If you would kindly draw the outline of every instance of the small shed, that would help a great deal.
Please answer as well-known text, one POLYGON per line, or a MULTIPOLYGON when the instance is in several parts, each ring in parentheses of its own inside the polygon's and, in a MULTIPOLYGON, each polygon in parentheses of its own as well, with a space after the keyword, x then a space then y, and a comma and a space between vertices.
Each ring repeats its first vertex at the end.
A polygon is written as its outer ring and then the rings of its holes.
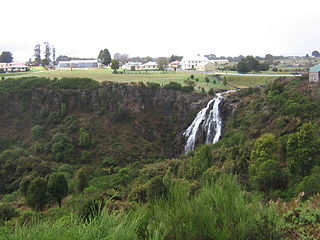
POLYGON ((310 84, 312 82, 319 82, 320 78, 320 64, 319 64, 315 66, 310 69, 309 74, 309 80, 310 84))

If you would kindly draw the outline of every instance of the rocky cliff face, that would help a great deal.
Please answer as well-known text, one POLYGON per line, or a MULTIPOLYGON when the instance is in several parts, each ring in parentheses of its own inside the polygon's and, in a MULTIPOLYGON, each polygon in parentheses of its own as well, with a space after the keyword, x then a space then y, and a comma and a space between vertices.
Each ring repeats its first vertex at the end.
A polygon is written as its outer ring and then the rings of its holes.
MULTIPOLYGON (((158 88, 148 87, 140 84, 132 85, 106 82, 94 90, 50 89, 46 88, 26 89, 18 93, 4 94, 0 95, 0 126, 1 138, 12 139, 27 144, 32 144, 31 129, 36 124, 44 127, 47 131, 47 142, 49 142, 54 134, 67 131, 69 118, 73 117, 80 127, 87 129, 96 141, 93 155, 110 155, 115 158, 126 161, 130 161, 136 158, 161 157, 172 157, 177 156, 183 152, 185 140, 182 134, 193 120, 197 113, 207 104, 211 97, 200 94, 191 94, 158 88)), ((223 122, 227 120, 235 106, 235 102, 230 96, 220 103, 223 122)), ((76 146, 77 144, 78 132, 68 133, 76 146)), ((201 144, 201 135, 197 143, 201 144)))
MULTIPOLYGON (((97 142, 96 148, 105 148, 104 152, 116 158, 126 159, 126 151, 139 152, 134 156, 148 157, 150 152, 152 156, 160 156, 171 157, 179 154, 183 145, 182 133, 192 121, 197 112, 210 100, 207 96, 200 94, 190 94, 177 91, 149 87, 142 85, 131 85, 106 82, 96 89, 87 91, 67 89, 50 89, 46 88, 26 89, 17 93, 0 94, 0 126, 1 138, 11 139, 28 144, 32 144, 31 129, 36 124, 43 126, 47 131, 47 141, 50 141, 54 133, 66 131, 67 127, 66 119, 71 116, 78 120, 79 126, 88 130, 97 142), (115 142, 119 151, 113 151, 115 142)), ((71 138, 77 143, 77 133, 70 133, 71 138)), ((95 154, 101 154, 101 149, 97 149, 95 154)))

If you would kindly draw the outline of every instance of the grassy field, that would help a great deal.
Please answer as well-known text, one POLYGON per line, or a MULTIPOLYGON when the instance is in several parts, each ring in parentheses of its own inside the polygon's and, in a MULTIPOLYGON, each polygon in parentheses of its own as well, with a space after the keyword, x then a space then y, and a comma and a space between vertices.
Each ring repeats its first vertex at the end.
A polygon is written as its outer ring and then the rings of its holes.
POLYGON ((275 76, 273 77, 267 76, 269 77, 263 76, 238 76, 232 75, 234 76, 228 75, 227 78, 227 83, 231 85, 240 88, 254 87, 258 85, 265 85, 273 81, 277 78, 279 78, 275 76))
MULTIPOLYGON (((38 71, 34 70, 27 73, 22 73, 10 75, 5 73, 1 76, 7 77, 11 76, 15 77, 20 76, 33 76, 54 78, 71 77, 69 78, 76 77, 90 78, 101 82, 104 81, 110 81, 127 83, 134 82, 153 82, 162 85, 168 84, 170 82, 177 82, 183 85, 186 85, 185 81, 190 77, 191 73, 178 71, 179 72, 170 72, 155 71, 143 72, 133 71, 135 72, 128 71, 122 74, 113 74, 111 69, 89 69, 87 70, 58 70, 38 71)), ((222 81, 214 77, 209 75, 210 82, 206 84, 205 80, 206 74, 202 73, 194 73, 194 78, 199 80, 196 84, 196 90, 200 91, 203 87, 207 92, 210 88, 217 89, 224 89, 229 88, 232 86, 242 88, 249 87, 253 87, 257 85, 264 85, 278 77, 252 76, 227 76, 227 81, 231 86, 227 87, 223 85, 222 81), (214 85, 214 79, 216 83, 214 85)))
MULTIPOLYGON (((54 78, 71 77, 77 77, 90 78, 101 82, 104 81, 110 81, 127 83, 134 82, 150 82, 159 83, 160 85, 164 85, 173 82, 177 82, 183 85, 186 85, 184 81, 190 78, 191 73, 181 72, 174 72, 170 71, 166 72, 158 71, 150 71, 146 73, 144 71, 138 72, 139 71, 132 72, 128 71, 122 74, 113 74, 111 69, 88 69, 86 70, 52 70, 40 72, 35 72, 27 76, 34 76, 54 78)), ((226 88, 219 80, 213 77, 210 77, 210 82, 207 84, 205 80, 206 75, 201 73, 197 74, 198 73, 194 74, 194 78, 199 80, 196 85, 196 90, 203 88, 208 91, 210 88, 217 89, 226 88), (216 80, 216 84, 213 83, 214 78, 216 80)))

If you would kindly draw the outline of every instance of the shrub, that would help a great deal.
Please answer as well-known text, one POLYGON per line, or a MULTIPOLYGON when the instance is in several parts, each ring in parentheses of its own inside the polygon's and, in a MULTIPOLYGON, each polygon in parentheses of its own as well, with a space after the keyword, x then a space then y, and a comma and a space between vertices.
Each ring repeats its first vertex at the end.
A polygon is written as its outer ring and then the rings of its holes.
POLYGON ((263 206, 257 197, 250 195, 242 190, 234 176, 222 176, 218 180, 211 184, 205 184, 197 194, 190 196, 188 189, 188 184, 182 181, 176 181, 171 183, 169 192, 167 198, 158 200, 146 207, 144 212, 145 216, 145 224, 140 224, 144 229, 148 229, 146 239, 156 232, 165 239, 169 239, 173 237, 180 240, 209 239, 223 240, 230 239, 245 240, 249 239, 272 240, 276 240, 280 239, 281 233, 278 225, 281 221, 274 209, 268 206, 263 206))
POLYGON ((36 125, 31 128, 32 136, 33 139, 36 140, 43 138, 45 135, 45 131, 43 127, 39 125, 36 125))
POLYGON ((147 201, 147 185, 145 184, 140 184, 135 186, 131 189, 131 190, 128 196, 128 198, 130 201, 141 202, 143 203, 147 201))
POLYGON ((34 210, 38 211, 42 211, 48 202, 49 199, 47 193, 47 183, 44 178, 40 177, 38 177, 31 181, 31 182, 28 188, 27 195, 27 197, 26 197, 28 205, 34 210))
POLYGON ((163 178, 159 176, 156 176, 147 182, 147 187, 146 191, 147 199, 150 200, 161 197, 163 197, 165 196, 167 192, 167 188, 163 181, 163 178))
POLYGON ((95 218, 101 215, 103 209, 105 205, 105 202, 103 197, 101 196, 91 196, 87 198, 78 206, 77 212, 80 218, 86 221, 91 221, 95 218))
POLYGON ((69 138, 66 134, 58 133, 52 137, 52 151, 55 155, 55 159, 58 161, 66 160, 70 157, 74 150, 74 146, 69 138))
POLYGON ((181 91, 182 89, 182 85, 176 82, 171 82, 168 84, 164 85, 164 89, 169 90, 177 90, 181 91))
POLYGON ((18 213, 15 208, 10 205, 5 204, 1 204, 0 207, 0 223, 11 219, 19 215, 18 214, 18 213))
POLYGON ((210 96, 214 96, 215 95, 215 91, 211 88, 208 92, 208 93, 210 96))
POLYGON ((156 89, 160 88, 160 84, 152 82, 147 82, 147 84, 146 82, 147 86, 152 87, 150 88, 156 89))
POLYGON ((98 88, 100 86, 99 82, 88 78, 63 78, 58 81, 54 83, 53 81, 52 86, 52 87, 56 88, 69 89, 73 89, 90 90, 98 88))
POLYGON ((208 145, 202 145, 197 149, 195 154, 194 157, 193 157, 189 159, 188 168, 188 176, 193 179, 199 177, 203 172, 209 168, 212 163, 212 154, 211 147, 208 145))
POLYGON ((82 168, 78 170, 75 177, 75 191, 79 193, 80 193, 88 186, 89 180, 89 176, 88 171, 84 168, 82 168))
POLYGON ((25 177, 21 180, 19 189, 21 193, 25 198, 27 195, 28 188, 30 184, 34 178, 34 176, 30 175, 32 176, 27 176, 25 177))
POLYGON ((82 147, 90 147, 91 144, 90 135, 88 132, 86 132, 84 128, 81 128, 80 131, 79 142, 79 146, 82 147))
POLYGON ((194 87, 192 86, 183 86, 181 90, 182 90, 182 92, 190 93, 194 91, 194 87))

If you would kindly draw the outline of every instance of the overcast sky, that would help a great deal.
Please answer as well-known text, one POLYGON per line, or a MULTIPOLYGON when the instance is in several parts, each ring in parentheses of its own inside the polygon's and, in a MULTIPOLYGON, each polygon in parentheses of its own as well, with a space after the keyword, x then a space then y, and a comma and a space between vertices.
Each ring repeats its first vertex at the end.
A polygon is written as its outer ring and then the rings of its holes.
POLYGON ((56 47, 57 55, 66 55, 76 57, 97 57, 101 48, 108 48, 112 56, 115 52, 126 53, 132 56, 150 56, 154 57, 176 55, 206 54, 213 53, 219 56, 254 55, 263 56, 268 53, 276 55, 304 55, 315 50, 320 50, 320 0, 272 0, 266 1, 250 0, 110 0, 20 0, 1 1, 1 21, 3 26, 0 35, 0 51, 8 50, 12 52, 15 60, 27 60, 33 56, 33 49, 36 44, 47 41, 56 47))

